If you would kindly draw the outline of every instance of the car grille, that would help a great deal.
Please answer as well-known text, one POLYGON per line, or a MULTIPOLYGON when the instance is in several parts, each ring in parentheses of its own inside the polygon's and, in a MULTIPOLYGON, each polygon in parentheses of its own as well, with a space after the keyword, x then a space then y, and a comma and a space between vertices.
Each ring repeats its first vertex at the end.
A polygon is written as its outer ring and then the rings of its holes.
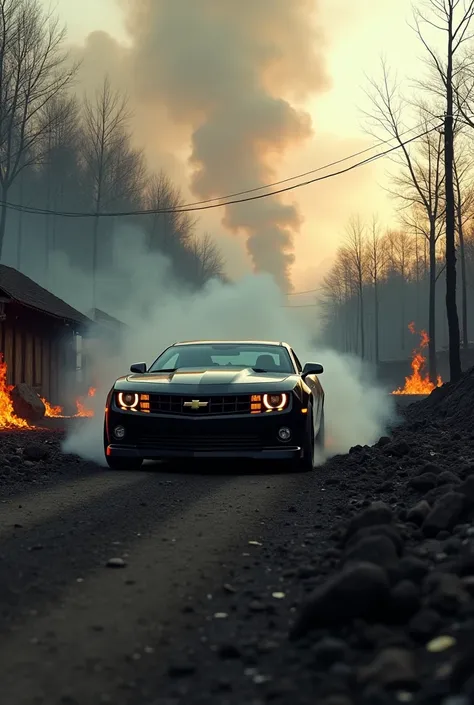
POLYGON ((204 435, 200 434, 192 435, 180 435, 153 433, 140 435, 139 445, 143 447, 149 447, 158 448, 162 450, 177 451, 187 450, 192 451, 201 451, 205 452, 214 451, 227 451, 232 452, 257 450, 261 449, 264 445, 259 437, 255 435, 204 435))
POLYGON ((199 416, 235 414, 241 414, 250 413, 251 401, 250 395, 231 395, 199 397, 200 406, 196 408, 189 406, 193 401, 194 397, 188 396, 183 397, 172 395, 164 395, 150 394, 150 413, 160 413, 184 415, 189 416, 199 416))

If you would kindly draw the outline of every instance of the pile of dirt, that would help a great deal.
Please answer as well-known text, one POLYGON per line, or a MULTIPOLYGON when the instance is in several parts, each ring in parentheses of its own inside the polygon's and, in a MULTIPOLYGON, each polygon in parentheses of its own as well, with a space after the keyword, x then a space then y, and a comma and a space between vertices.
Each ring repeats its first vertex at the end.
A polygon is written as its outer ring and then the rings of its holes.
POLYGON ((343 488, 347 508, 333 535, 333 544, 314 560, 319 578, 301 605, 289 631, 298 655, 300 677, 311 672, 316 702, 331 705, 407 703, 462 705, 474 703, 474 660, 472 645, 474 638, 474 368, 458 384, 446 385, 406 411, 406 422, 372 447, 354 447, 348 455, 335 457, 322 470, 329 484, 343 488))
POLYGON ((474 430, 474 367, 465 372, 458 383, 448 383, 434 390, 427 398, 408 407, 405 417, 408 424, 418 423, 422 421, 429 422, 438 420, 460 432, 471 434, 474 430))
POLYGON ((0 492, 4 497, 6 492, 10 493, 16 489, 21 490, 27 487, 48 484, 59 475, 70 471, 72 466, 79 466, 83 461, 75 455, 64 454, 61 450, 61 444, 64 438, 64 432, 36 429, 32 431, 26 429, 17 431, 1 431, 0 464, 0 492))

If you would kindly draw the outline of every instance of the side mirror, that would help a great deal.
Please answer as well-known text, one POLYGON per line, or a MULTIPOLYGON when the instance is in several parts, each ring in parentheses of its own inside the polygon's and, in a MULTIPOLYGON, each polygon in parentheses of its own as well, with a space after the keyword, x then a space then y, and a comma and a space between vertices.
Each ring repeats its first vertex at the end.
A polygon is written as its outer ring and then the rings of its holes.
POLYGON ((305 377, 309 375, 319 375, 323 373, 324 369, 322 365, 315 363, 306 363, 304 366, 302 373, 302 376, 305 377))
POLYGON ((146 367, 147 369, 146 363, 142 362, 142 363, 131 364, 130 371, 133 373, 142 374, 146 372, 146 367))

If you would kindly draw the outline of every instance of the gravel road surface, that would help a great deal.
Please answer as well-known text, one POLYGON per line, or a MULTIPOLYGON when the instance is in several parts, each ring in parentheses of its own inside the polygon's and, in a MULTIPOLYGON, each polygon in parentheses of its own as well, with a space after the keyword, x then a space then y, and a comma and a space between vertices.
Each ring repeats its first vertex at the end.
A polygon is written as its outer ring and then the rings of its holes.
POLYGON ((154 465, 139 473, 116 473, 94 467, 79 464, 55 469, 55 475, 38 488, 31 489, 26 477, 0 505, 1 614, 0 655, 3 702, 13 705, 132 703, 213 702, 240 702, 245 692, 254 700, 267 679, 266 662, 275 659, 280 643, 286 640, 298 588, 293 575, 295 553, 303 559, 315 542, 323 543, 329 516, 340 499, 319 474, 274 474, 252 469, 246 474, 220 474, 218 467, 209 474, 186 474, 183 467, 171 474, 154 465))

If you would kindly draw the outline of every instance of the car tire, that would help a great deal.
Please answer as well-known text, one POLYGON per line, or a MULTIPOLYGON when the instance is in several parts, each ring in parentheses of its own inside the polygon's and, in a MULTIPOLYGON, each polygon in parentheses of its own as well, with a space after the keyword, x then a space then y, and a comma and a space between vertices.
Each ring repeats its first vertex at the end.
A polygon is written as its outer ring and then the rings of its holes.
POLYGON ((115 458, 107 456, 106 452, 108 444, 108 441, 105 423, 104 424, 103 435, 104 453, 107 465, 109 469, 117 471, 139 471, 143 463, 143 459, 139 458, 115 458))
POLYGON ((307 429, 303 447, 303 456, 296 461, 295 466, 295 470, 302 472, 309 472, 313 470, 315 462, 314 460, 315 444, 315 440, 313 430, 313 412, 311 406, 308 415, 307 429))
POLYGON ((316 436, 315 442, 317 446, 320 451, 324 452, 325 448, 325 423, 324 406, 321 412, 320 427, 318 432, 316 436))
POLYGON ((139 471, 143 463, 143 460, 139 458, 114 458, 106 455, 106 461, 109 469, 117 471, 139 471))

